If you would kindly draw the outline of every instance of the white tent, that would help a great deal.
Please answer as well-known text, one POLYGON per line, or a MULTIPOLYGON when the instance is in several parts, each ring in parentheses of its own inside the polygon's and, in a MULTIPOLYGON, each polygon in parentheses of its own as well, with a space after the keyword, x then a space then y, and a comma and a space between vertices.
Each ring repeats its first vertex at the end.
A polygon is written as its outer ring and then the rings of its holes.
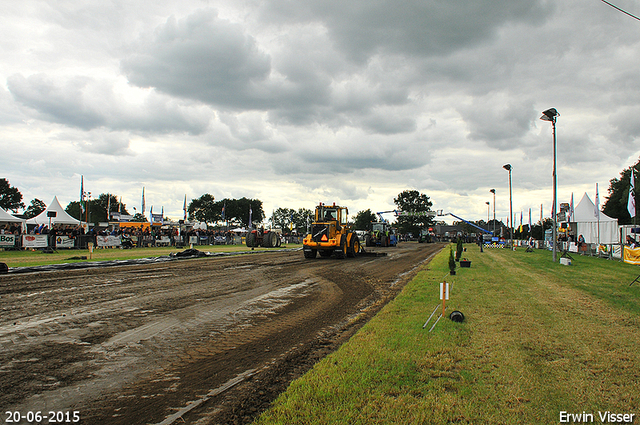
POLYGON ((23 223, 24 225, 25 220, 14 216, 5 211, 1 208, 0 209, 0 223, 9 223, 7 222, 14 223, 23 223))
POLYGON ((597 219, 595 205, 591 200, 586 193, 574 209, 574 214, 570 222, 573 228, 575 222, 576 236, 583 235, 586 243, 616 244, 620 243, 619 238, 618 223, 617 219, 612 218, 599 211, 599 219, 597 219))
POLYGON ((56 224, 77 225, 81 222, 71 216, 63 209, 58 200, 56 196, 54 198, 48 207, 42 213, 37 216, 27 220, 27 224, 38 224, 36 225, 44 224, 49 225, 49 223, 56 224), (49 217, 48 211, 54 211, 56 216, 54 217, 49 217))

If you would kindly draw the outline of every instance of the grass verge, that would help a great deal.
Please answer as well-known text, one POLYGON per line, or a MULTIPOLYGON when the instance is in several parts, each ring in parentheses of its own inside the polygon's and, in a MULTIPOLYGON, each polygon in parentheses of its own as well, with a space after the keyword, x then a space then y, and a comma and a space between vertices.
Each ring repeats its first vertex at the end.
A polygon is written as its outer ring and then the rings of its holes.
MULTIPOLYGON (((121 249, 114 248, 96 249, 91 253, 87 250, 59 250, 53 253, 44 253, 40 250, 6 251, 0 251, 0 262, 6 263, 10 267, 29 267, 33 266, 94 261, 101 261, 124 260, 164 256, 182 251, 188 248, 164 247, 121 249)), ((203 252, 241 252, 251 250, 244 245, 201 245, 193 248, 203 252)), ((289 249, 301 247, 301 244, 286 244, 278 249, 289 249)), ((273 248, 255 248, 255 251, 265 251, 274 250, 273 248)))
POLYGON ((465 256, 472 261, 471 268, 458 269, 455 276, 448 276, 448 249, 443 250, 404 289, 401 294, 336 352, 326 358, 307 374, 293 383, 255 423, 260 424, 452 424, 551 424, 560 422, 561 414, 592 414, 595 423, 600 423, 599 412, 634 414, 634 423, 640 421, 640 392, 637 387, 640 376, 640 284, 628 285, 640 272, 640 268, 622 263, 575 255, 572 267, 553 264, 550 252, 491 250, 480 253, 476 245, 466 245, 465 256), (431 333, 421 327, 438 303, 438 287, 443 278, 454 284, 447 314, 454 309, 464 312, 466 320, 462 324, 443 318, 431 333))

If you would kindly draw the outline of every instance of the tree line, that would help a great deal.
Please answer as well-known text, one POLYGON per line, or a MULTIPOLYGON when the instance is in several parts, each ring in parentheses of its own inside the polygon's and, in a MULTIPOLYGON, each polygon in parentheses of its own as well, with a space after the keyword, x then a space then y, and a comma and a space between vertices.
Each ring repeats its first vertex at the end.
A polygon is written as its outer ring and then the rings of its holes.
MULTIPOLYGON (((241 199, 226 198, 216 201, 214 196, 208 193, 190 201, 187 208, 187 220, 203 222, 211 225, 218 224, 246 227, 264 222, 266 218, 261 200, 257 199, 239 198, 241 199)), ((121 203, 115 195, 104 193, 95 198, 81 201, 72 201, 65 208, 66 213, 79 220, 93 222, 109 222, 108 213, 118 212, 124 215, 132 215, 132 222, 148 222, 146 215, 135 210, 133 216, 125 204, 121 203)), ((7 179, 0 179, 0 207, 15 214, 22 209, 22 217, 28 219, 38 215, 48 207, 42 200, 35 198, 27 208, 23 201, 23 196, 18 189, 10 185, 7 179)), ((308 226, 314 219, 314 211, 306 208, 293 209, 289 208, 279 208, 273 211, 269 220, 271 227, 281 228, 287 233, 295 231, 300 234, 306 232, 308 226)), ((402 192, 394 199, 397 209, 402 211, 429 212, 432 204, 428 196, 415 190, 407 190, 402 192)), ((424 215, 398 216, 395 225, 399 232, 418 234, 420 230, 433 225, 433 217, 424 215)), ((378 221, 378 215, 369 209, 358 212, 352 219, 356 230, 369 230, 372 222, 378 221)))

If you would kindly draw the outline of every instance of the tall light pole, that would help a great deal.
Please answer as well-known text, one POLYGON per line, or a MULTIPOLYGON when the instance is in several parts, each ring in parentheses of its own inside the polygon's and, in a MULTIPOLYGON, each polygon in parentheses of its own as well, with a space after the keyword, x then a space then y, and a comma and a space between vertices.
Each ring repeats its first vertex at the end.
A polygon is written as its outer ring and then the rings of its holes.
POLYGON ((557 252, 557 218, 556 214, 557 206, 557 184, 556 161, 556 117, 560 115, 555 108, 551 108, 542 112, 541 120, 552 122, 553 142, 553 205, 552 210, 553 228, 552 235, 553 261, 556 262, 557 252))
POLYGON ((488 225, 490 218, 490 202, 487 201, 486 203, 487 207, 487 217, 488 217, 487 221, 487 225, 488 225))
POLYGON ((496 194, 495 189, 490 189, 490 192, 493 193, 493 218, 494 222, 493 231, 493 235, 491 236, 495 236, 495 231, 496 233, 495 227, 496 223, 495 208, 495 196, 496 194))
POLYGON ((512 181, 511 176, 512 166, 509 164, 507 164, 502 167, 509 172, 509 190, 510 204, 509 231, 509 235, 510 245, 512 245, 513 225, 512 204, 512 181))

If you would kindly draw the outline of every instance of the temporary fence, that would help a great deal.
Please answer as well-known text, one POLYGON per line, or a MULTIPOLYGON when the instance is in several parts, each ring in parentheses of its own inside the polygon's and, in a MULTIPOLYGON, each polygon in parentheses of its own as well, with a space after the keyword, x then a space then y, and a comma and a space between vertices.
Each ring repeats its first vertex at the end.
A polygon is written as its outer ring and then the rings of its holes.
MULTIPOLYGON (((0 247, 6 250, 27 249, 43 249, 47 248, 58 249, 88 249, 90 244, 98 248, 137 248, 167 246, 179 247, 213 245, 239 245, 244 243, 244 238, 235 234, 226 236, 214 235, 199 236, 195 235, 156 235, 127 236, 119 235, 85 235, 71 236, 59 235, 55 236, 44 234, 40 235, 26 234, 19 235, 7 234, 0 234, 0 247)), ((285 243, 301 244, 303 238, 299 236, 288 236, 283 238, 285 243)))

